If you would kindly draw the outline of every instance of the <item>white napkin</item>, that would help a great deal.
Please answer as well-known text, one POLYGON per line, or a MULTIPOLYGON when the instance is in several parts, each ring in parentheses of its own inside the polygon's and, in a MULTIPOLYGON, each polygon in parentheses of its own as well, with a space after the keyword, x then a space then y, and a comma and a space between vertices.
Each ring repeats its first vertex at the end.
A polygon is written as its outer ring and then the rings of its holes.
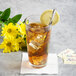
POLYGON ((29 64, 28 57, 27 53, 23 53, 22 56, 21 70, 20 73, 23 74, 58 74, 58 62, 57 55, 55 54, 49 54, 48 57, 48 61, 46 66, 42 68, 38 69, 34 68, 30 65, 29 64))

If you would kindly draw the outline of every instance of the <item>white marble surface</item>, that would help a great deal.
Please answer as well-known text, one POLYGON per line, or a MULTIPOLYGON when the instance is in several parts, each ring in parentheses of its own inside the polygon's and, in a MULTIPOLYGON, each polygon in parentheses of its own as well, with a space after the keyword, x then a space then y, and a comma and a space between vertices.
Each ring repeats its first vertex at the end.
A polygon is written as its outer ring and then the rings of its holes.
MULTIPOLYGON (((10 7, 11 9, 11 17, 19 13, 22 13, 23 15, 21 21, 25 19, 24 18, 32 14, 42 13, 43 11, 47 9, 51 9, 56 8, 60 15, 60 21, 57 25, 52 27, 52 32, 51 36, 50 45, 49 52, 53 53, 57 53, 57 54, 63 50, 67 48, 71 48, 72 49, 76 52, 76 0, 0 0, 0 10, 4 10, 6 8, 10 7)), ((0 52, 0 76, 29 76, 32 74, 28 75, 21 75, 19 74, 21 59, 21 52, 6 54, 2 54, 4 53, 0 52)), ((59 74, 57 75, 47 75, 48 76, 76 76, 76 65, 64 65, 61 59, 59 59, 59 74)), ((37 75, 37 76, 41 76, 41 75, 37 75)), ((43 76, 47 76, 45 75, 43 75, 43 76)), ((34 76, 36 75, 31 75, 34 76)), ((0 41, 1 43, 1 39, 0 41)))

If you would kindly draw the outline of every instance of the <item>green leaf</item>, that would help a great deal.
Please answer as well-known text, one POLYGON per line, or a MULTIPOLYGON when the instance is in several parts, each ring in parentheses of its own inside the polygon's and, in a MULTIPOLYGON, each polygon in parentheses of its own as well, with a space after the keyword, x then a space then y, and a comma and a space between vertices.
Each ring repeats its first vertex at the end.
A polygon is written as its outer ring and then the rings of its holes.
POLYGON ((1 21, 0 19, 0 23, 4 23, 1 21))
POLYGON ((1 21, 1 17, 0 15, 0 19, 1 21))
POLYGON ((12 19, 14 23, 17 23, 20 19, 22 15, 23 14, 19 14, 17 15, 12 18, 10 19, 12 19))
POLYGON ((10 17, 8 20, 9 21, 5 21, 6 23, 7 24, 11 22, 11 23, 15 23, 14 22, 10 17))
POLYGON ((1 14, 4 12, 0 11, 0 15, 1 14))
POLYGON ((10 15, 10 11, 11 11, 9 7, 8 9, 7 9, 3 12, 1 17, 2 21, 6 21, 9 17, 10 15))

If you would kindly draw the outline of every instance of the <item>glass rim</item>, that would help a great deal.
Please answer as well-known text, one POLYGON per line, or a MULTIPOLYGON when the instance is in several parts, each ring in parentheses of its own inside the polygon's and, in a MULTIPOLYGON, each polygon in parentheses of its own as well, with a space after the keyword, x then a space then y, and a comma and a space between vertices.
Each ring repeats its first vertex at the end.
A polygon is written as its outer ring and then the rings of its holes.
MULTIPOLYGON (((24 21, 26 25, 26 26, 31 27, 29 24, 26 24, 26 21, 30 19, 30 18, 35 16, 40 16, 40 14, 34 14, 27 16, 24 21)), ((50 28, 52 26, 50 25, 46 25, 46 26, 40 28, 50 28)), ((36 22, 31 22, 34 23, 38 23, 36 22)), ((40 18, 41 17, 39 17, 39 18, 40 18)), ((41 21, 40 22, 41 24, 41 21)))
POLYGON ((26 19, 32 16, 40 16, 40 14, 32 14, 28 16, 24 19, 26 19))

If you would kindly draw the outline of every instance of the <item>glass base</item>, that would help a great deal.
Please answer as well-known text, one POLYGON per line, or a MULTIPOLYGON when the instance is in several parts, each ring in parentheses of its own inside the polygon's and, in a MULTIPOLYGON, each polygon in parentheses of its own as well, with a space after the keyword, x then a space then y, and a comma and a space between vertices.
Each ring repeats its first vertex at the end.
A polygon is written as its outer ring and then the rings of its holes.
POLYGON ((33 67, 39 69, 37 68, 42 68, 46 66, 46 64, 40 65, 34 65, 29 62, 29 66, 30 65, 33 67))

